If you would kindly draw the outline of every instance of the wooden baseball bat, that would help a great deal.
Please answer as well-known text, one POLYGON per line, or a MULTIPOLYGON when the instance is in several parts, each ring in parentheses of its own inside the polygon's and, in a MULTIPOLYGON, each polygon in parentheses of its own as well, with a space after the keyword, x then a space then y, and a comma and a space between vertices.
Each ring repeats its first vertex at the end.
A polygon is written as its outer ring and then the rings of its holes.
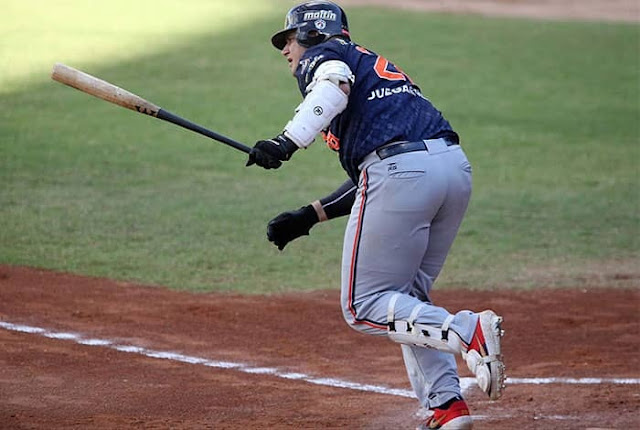
POLYGON ((201 126, 163 109, 156 105, 132 93, 103 80, 63 64, 55 63, 51 75, 52 79, 59 82, 101 99, 135 111, 144 114, 172 123, 228 145, 246 153, 251 151, 250 147, 201 126))

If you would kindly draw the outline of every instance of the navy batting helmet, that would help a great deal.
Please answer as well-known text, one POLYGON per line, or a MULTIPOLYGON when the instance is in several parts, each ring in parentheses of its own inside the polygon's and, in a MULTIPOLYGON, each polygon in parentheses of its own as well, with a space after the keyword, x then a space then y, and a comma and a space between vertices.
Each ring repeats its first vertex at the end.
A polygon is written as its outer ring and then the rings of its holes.
POLYGON ((301 46, 308 47, 321 43, 333 36, 341 36, 349 40, 349 32, 347 18, 342 8, 332 2, 326 1, 310 1, 291 8, 286 15, 284 29, 273 35, 271 39, 272 44, 278 49, 282 50, 286 44, 287 34, 292 31, 296 31, 296 39, 301 46))

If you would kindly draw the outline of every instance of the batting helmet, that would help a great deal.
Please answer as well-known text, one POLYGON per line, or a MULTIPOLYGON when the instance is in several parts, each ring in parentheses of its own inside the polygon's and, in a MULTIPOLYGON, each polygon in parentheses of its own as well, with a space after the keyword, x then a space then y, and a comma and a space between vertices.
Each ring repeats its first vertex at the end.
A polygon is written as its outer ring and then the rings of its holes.
POLYGON ((273 35, 271 39, 272 44, 278 49, 282 50, 286 44, 287 34, 292 31, 296 31, 296 39, 301 46, 308 47, 321 43, 334 36, 341 36, 350 41, 347 18, 342 8, 332 2, 326 1, 310 1, 294 7, 287 13, 285 20, 284 29, 273 35))

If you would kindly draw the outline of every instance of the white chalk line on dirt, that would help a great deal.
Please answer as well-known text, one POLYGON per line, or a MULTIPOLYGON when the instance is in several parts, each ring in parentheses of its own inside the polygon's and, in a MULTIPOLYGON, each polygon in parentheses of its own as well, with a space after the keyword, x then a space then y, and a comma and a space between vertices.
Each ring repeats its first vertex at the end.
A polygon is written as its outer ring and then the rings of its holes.
MULTIPOLYGON (((61 340, 72 341, 80 345, 102 347, 152 358, 169 360, 183 363, 206 366, 214 368, 231 369, 250 374, 259 374, 268 375, 290 380, 298 380, 317 385, 405 397, 415 398, 413 391, 409 390, 391 388, 379 385, 365 384, 334 378, 313 376, 304 373, 290 372, 273 367, 256 367, 237 362, 220 361, 168 351, 155 350, 133 345, 120 344, 108 339, 100 339, 87 337, 79 333, 59 332, 37 327, 0 321, 0 327, 10 331, 40 335, 44 337, 61 340)), ((507 384, 640 384, 640 378, 508 378, 507 384)), ((460 378, 461 389, 463 393, 476 385, 474 378, 460 378)))

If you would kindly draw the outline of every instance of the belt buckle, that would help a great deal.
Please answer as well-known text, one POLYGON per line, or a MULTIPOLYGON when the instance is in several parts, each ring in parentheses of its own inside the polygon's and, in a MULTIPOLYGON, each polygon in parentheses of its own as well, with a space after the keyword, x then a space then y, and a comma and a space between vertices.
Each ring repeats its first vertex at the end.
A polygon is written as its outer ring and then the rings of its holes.
POLYGON ((428 152, 433 155, 449 151, 449 146, 447 140, 441 138, 438 139, 431 139, 423 141, 426 147, 428 152))

